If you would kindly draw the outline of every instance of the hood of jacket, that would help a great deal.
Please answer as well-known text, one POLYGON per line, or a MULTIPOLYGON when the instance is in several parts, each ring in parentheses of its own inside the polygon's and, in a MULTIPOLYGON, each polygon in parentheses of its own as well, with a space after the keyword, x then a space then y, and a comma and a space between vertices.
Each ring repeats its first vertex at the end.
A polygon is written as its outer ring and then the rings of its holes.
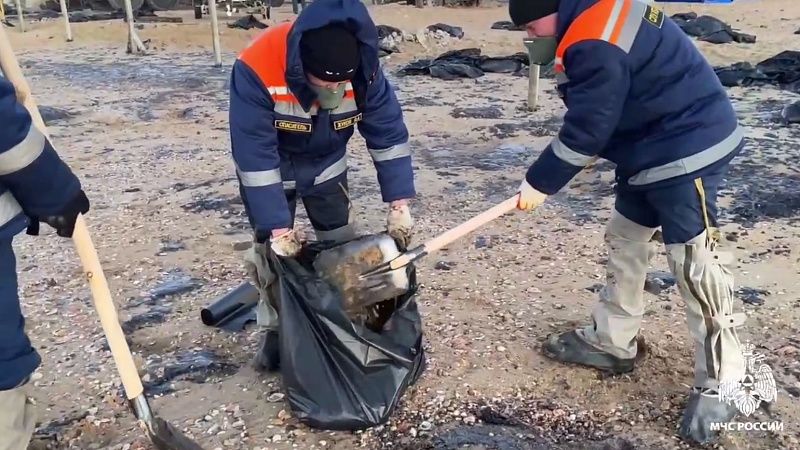
POLYGON ((361 64, 352 81, 358 105, 362 105, 366 90, 365 88, 379 68, 379 52, 377 28, 369 15, 366 6, 359 0, 314 0, 298 16, 293 25, 287 39, 286 72, 286 82, 305 110, 309 111, 316 97, 305 75, 300 55, 300 41, 305 31, 333 24, 341 24, 354 34, 360 44, 361 64))

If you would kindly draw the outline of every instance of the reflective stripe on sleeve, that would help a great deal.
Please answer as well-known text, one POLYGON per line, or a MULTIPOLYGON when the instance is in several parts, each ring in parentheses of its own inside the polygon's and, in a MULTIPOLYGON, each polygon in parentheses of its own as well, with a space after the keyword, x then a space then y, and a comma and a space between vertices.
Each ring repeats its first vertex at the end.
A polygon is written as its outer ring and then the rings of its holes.
POLYGON ((260 171, 243 171, 237 168, 237 173, 241 180, 242 185, 248 187, 261 187, 281 183, 281 178, 280 169, 275 169, 260 171))
POLYGON ((378 162, 391 160, 411 156, 411 149, 409 143, 404 143, 396 145, 383 149, 368 149, 374 161, 378 162))
POLYGON ((0 153, 0 175, 7 175, 23 169, 35 161, 44 151, 46 140, 45 136, 36 127, 31 124, 27 134, 22 141, 10 149, 0 153))
POLYGON ((23 212, 21 207, 11 192, 8 191, 0 195, 0 227, 10 222, 21 213, 23 212))
POLYGON ((588 156, 571 149, 567 146, 557 137, 551 141, 551 148, 556 156, 563 161, 571 165, 579 167, 584 167, 592 162, 596 158, 593 156, 588 156))

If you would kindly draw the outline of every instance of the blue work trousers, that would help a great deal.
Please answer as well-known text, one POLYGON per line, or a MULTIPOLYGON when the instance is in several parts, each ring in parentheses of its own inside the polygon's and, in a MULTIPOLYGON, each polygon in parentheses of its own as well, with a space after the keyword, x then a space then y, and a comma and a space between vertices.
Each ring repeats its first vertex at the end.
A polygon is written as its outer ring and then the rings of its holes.
POLYGON ((24 320, 21 311, 16 270, 16 261, 12 246, 12 238, 0 239, 0 390, 8 390, 18 386, 22 382, 38 367, 41 361, 40 357, 33 347, 24 330, 24 320))
POLYGON ((616 210, 631 221, 648 228, 661 227, 664 243, 668 244, 686 243, 700 234, 706 229, 706 219, 710 227, 717 227, 717 193, 727 171, 728 164, 721 168, 700 177, 705 199, 705 215, 703 209, 703 203, 694 180, 691 179, 670 185, 647 190, 631 190, 617 189, 615 205, 616 210))

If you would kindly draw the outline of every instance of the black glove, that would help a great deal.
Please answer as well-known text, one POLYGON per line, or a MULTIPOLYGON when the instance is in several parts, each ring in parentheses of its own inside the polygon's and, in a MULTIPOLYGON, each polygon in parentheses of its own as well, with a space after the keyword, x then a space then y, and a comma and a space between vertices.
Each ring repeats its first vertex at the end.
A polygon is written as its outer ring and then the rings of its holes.
POLYGON ((46 218, 30 217, 31 222, 26 232, 31 235, 38 235, 39 229, 39 222, 44 222, 56 229, 58 236, 65 237, 72 237, 78 214, 84 214, 89 211, 90 207, 89 201, 82 189, 67 205, 59 214, 45 217, 46 218))

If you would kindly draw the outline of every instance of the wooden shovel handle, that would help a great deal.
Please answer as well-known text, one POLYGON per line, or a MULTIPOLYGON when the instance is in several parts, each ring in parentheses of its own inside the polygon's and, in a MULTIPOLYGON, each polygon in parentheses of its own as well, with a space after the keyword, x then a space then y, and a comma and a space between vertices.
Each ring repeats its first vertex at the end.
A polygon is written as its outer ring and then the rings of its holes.
MULTIPOLYGON (((128 399, 134 399, 143 393, 143 387, 131 353, 124 336, 104 273, 83 216, 79 215, 74 228, 73 239, 91 289, 93 300, 122 381, 128 399)), ((5 76, 15 87, 19 101, 28 109, 34 125, 47 136, 46 127, 31 94, 30 89, 24 77, 2 26, 0 24, 0 67, 5 76)))
POLYGON ((519 200, 519 193, 513 197, 508 199, 475 217, 453 228, 430 240, 424 244, 425 252, 430 253, 436 251, 455 241, 516 208, 519 200))
POLYGON ((79 215, 76 222, 72 238, 81 262, 92 293, 93 301, 123 384, 127 398, 132 400, 143 393, 143 386, 133 358, 118 319, 117 313, 106 278, 83 216, 79 215))

